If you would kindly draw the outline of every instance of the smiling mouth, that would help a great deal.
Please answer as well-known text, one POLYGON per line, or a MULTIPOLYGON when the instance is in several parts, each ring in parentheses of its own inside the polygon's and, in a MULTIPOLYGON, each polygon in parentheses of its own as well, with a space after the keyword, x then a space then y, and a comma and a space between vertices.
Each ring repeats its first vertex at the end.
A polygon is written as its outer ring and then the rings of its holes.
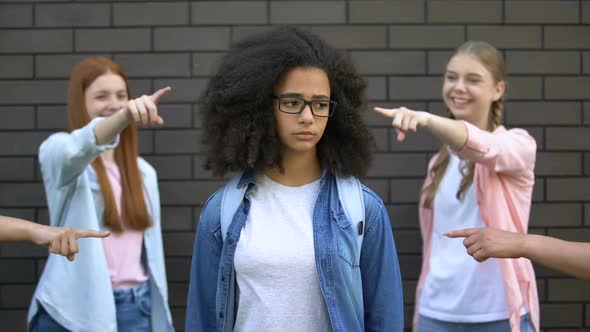
POLYGON ((450 98, 453 104, 454 105, 459 107, 466 106, 470 101, 466 99, 461 99, 450 97, 452 98, 450 98))
POLYGON ((101 113, 101 116, 104 117, 108 117, 116 113, 118 111, 105 111, 101 113))

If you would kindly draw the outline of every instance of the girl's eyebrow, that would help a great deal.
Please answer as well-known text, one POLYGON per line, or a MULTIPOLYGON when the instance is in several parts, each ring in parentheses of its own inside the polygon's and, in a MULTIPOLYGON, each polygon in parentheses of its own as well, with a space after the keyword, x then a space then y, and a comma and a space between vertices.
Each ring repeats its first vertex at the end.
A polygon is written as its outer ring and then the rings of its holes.
MULTIPOLYGON (((109 93, 111 91, 103 89, 102 90, 98 90, 93 93, 95 94, 109 93)), ((113 93, 126 93, 126 90, 124 89, 120 89, 122 90, 118 90, 113 93)))
MULTIPOLYGON (((286 92, 288 93, 283 93, 278 96, 285 97, 297 97, 301 98, 303 97, 302 94, 298 93, 294 93, 286 92)), ((329 99, 329 97, 325 95, 321 94, 317 95, 313 95, 312 98, 313 99, 329 99)))
MULTIPOLYGON (((476 73, 467 73, 467 76, 474 77, 476 77, 481 78, 482 76, 480 74, 476 73)), ((447 74, 452 74, 457 75, 457 72, 451 70, 447 70, 446 73, 447 74)))

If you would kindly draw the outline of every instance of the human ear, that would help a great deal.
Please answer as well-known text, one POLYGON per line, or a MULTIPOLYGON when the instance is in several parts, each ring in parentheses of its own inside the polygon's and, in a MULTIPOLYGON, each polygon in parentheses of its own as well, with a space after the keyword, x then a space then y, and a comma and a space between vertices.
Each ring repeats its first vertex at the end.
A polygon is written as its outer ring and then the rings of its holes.
POLYGON ((503 95, 506 89, 506 85, 505 81, 498 81, 495 86, 494 101, 498 101, 503 95))

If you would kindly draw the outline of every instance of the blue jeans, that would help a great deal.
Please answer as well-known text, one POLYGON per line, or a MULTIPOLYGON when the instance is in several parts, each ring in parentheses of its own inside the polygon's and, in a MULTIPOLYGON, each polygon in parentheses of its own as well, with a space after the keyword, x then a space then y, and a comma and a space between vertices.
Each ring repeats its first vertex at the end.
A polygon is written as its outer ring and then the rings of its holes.
POLYGON ((40 303, 38 305, 38 310, 36 314, 31 323, 30 332, 70 332, 58 323, 51 317, 40 303))
MULTIPOLYGON (((498 332, 511 332, 509 320, 502 320, 480 323, 467 323, 447 322, 434 319, 421 315, 418 317, 418 332, 498 332)), ((521 332, 533 332, 534 330, 528 314, 521 316, 521 332)))
MULTIPOLYGON (((113 289, 116 308, 118 332, 147 332, 151 331, 151 302, 149 281, 128 289, 113 289)), ((41 305, 39 305, 39 310, 36 315, 31 324, 31 332, 69 332, 66 329, 53 319, 41 305)))
POLYGON ((147 281, 130 289, 114 289, 114 295, 116 306, 118 332, 138 332, 151 331, 151 301, 149 281, 147 281))

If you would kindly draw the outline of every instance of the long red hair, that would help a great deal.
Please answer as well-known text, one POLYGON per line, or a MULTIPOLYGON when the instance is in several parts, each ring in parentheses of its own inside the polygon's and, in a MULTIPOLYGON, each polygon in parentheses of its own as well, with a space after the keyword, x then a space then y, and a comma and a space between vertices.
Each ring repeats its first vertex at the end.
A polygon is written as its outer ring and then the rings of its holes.
MULTIPOLYGON (((120 135, 120 141, 115 150, 115 161, 120 171, 122 191, 121 206, 121 215, 124 219, 126 227, 137 230, 144 230, 152 224, 149 216, 144 198, 142 180, 137 161, 138 155, 138 141, 137 128, 135 124, 130 124, 120 135)), ((128 80, 119 65, 107 58, 99 57, 93 57, 78 63, 74 68, 70 77, 68 91, 68 119, 70 132, 86 126, 90 121, 85 102, 85 93, 87 89, 98 77, 110 72, 123 78, 126 84, 127 96, 131 97, 128 80)), ((102 159, 98 157, 92 164, 98 179, 104 203, 104 224, 114 232, 122 232, 122 226, 112 190, 102 159)))

